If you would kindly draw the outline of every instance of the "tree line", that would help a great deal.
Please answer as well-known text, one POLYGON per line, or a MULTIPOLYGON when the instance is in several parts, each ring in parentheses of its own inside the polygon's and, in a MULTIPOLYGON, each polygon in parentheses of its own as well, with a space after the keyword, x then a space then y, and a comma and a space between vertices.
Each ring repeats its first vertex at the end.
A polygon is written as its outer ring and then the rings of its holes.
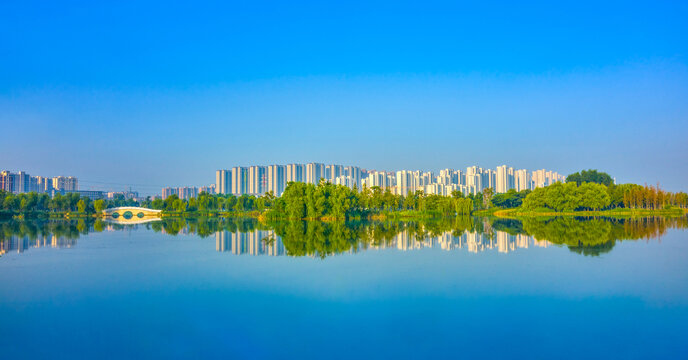
POLYGON ((140 204, 132 199, 125 199, 123 195, 119 194, 110 200, 101 199, 93 201, 89 198, 76 193, 67 193, 63 195, 57 192, 54 197, 44 193, 39 193, 33 192, 16 194, 0 190, 0 210, 10 213, 59 212, 90 213, 99 212, 107 208, 123 206, 137 206, 140 204))
POLYGON ((77 193, 68 193, 64 195, 58 193, 53 197, 47 194, 34 192, 15 194, 0 190, 0 204, 3 209, 7 211, 22 212, 34 212, 38 211, 55 212, 85 212, 92 208, 92 204, 88 198, 82 197, 77 193))
POLYGON ((411 192, 405 196, 393 194, 390 190, 378 187, 364 188, 360 191, 355 187, 352 189, 342 185, 335 185, 322 180, 318 185, 299 182, 289 182, 281 197, 275 197, 273 193, 269 192, 261 196, 246 195, 236 196, 231 194, 219 195, 201 193, 197 197, 184 200, 173 194, 164 200, 158 199, 141 203, 144 206, 172 213, 210 212, 258 212, 270 219, 343 219, 362 218, 383 213, 388 214, 410 211, 417 214, 436 215, 467 215, 476 208, 474 199, 478 199, 482 205, 482 194, 466 197, 459 192, 454 192, 452 196, 426 195, 421 191, 411 192))
POLYGON ((328 182, 322 181, 317 185, 298 182, 290 182, 281 197, 274 199, 272 207, 266 216, 270 218, 289 219, 322 219, 327 218, 338 219, 359 218, 366 217, 372 214, 412 211, 423 214, 448 216, 453 215, 468 215, 473 209, 473 199, 465 198, 458 192, 451 196, 427 195, 420 191, 410 192, 407 196, 395 195, 389 189, 385 189, 375 186, 368 188, 364 187, 360 192, 342 185, 334 185, 328 182))
POLYGON ((557 183, 531 191, 527 190, 519 192, 512 190, 504 194, 500 194, 494 197, 492 202, 496 207, 511 208, 521 207, 526 210, 547 210, 561 212, 565 211, 598 210, 607 210, 620 208, 657 210, 666 209, 673 207, 688 208, 688 194, 681 192, 674 193, 663 190, 658 185, 654 186, 631 184, 615 185, 608 174, 594 170, 568 175, 566 183, 557 183))
POLYGON ((556 183, 542 188, 517 192, 513 189, 501 194, 495 194, 491 188, 466 196, 456 190, 449 196, 425 194, 421 191, 410 192, 404 196, 393 194, 389 188, 385 189, 376 186, 360 190, 323 181, 316 185, 290 181, 281 197, 269 192, 261 196, 247 195, 220 195, 204 193, 189 199, 180 199, 176 194, 163 199, 146 200, 139 203, 119 195, 110 200, 101 199, 93 201, 76 193, 58 194, 51 198, 48 194, 27 193, 16 194, 0 191, 0 214, 43 212, 61 212, 98 213, 107 208, 123 206, 140 206, 161 210, 169 214, 242 213, 254 213, 270 219, 347 219, 364 218, 381 214, 396 216, 446 216, 469 215, 474 211, 493 207, 556 211, 604 210, 618 208, 658 210, 674 206, 688 209, 688 194, 682 192, 674 193, 662 190, 659 186, 643 186, 632 184, 615 185, 607 173, 590 170, 568 175, 566 183, 556 183))

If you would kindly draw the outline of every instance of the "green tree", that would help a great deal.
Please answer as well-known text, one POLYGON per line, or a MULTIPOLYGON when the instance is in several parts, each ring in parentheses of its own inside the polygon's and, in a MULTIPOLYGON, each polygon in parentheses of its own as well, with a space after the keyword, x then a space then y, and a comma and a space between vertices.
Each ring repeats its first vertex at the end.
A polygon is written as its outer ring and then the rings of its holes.
POLYGON ((491 188, 489 187, 483 190, 483 205, 485 208, 489 208, 490 203, 491 205, 491 200, 494 194, 494 190, 491 188))
POLYGON ((83 213, 86 211, 86 201, 85 203, 84 199, 80 199, 77 203, 78 212, 83 213))
POLYGON ((613 184, 613 179, 609 174, 595 170, 589 169, 591 170, 583 170, 567 176, 566 181, 567 183, 572 182, 579 186, 583 183, 593 183, 602 184, 606 186, 613 184))
POLYGON ((102 212, 105 208, 105 201, 102 199, 98 199, 93 202, 94 209, 96 213, 102 213, 102 212))

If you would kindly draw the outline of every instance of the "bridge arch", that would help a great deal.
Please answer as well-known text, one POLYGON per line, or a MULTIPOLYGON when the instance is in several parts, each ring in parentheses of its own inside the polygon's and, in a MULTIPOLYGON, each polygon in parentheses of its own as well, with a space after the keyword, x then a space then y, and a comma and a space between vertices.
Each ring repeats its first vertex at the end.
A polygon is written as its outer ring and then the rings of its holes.
POLYGON ((116 218, 121 216, 124 217, 136 217, 140 218, 149 217, 160 217, 163 210, 158 210, 140 207, 125 206, 123 207, 118 207, 105 209, 102 213, 104 216, 108 216, 116 218))

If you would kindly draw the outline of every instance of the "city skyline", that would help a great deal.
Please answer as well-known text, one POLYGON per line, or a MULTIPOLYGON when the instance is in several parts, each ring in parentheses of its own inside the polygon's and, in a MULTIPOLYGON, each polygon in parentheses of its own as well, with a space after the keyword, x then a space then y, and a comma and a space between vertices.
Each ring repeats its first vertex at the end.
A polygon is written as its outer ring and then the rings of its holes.
POLYGON ((507 165, 497 166, 495 170, 474 166, 467 166, 465 171, 445 168, 438 171, 408 170, 383 170, 367 169, 356 166, 320 163, 293 163, 284 165, 262 165, 240 166, 225 170, 217 170, 214 183, 206 182, 207 185, 164 186, 161 190, 145 190, 141 191, 137 188, 120 190, 121 186, 106 186, 89 184, 85 187, 80 186, 78 178, 71 176, 60 176, 52 177, 32 176, 25 171, 20 170, 14 173, 8 170, 0 171, 0 189, 15 194, 32 192, 53 194, 57 193, 76 192, 93 199, 105 198, 113 199, 115 195, 121 195, 126 199, 134 199, 143 200, 149 196, 153 198, 160 196, 164 199, 173 193, 183 200, 195 197, 202 192, 214 194, 243 194, 262 195, 269 191, 278 196, 284 191, 288 182, 292 181, 316 184, 322 179, 337 185, 361 189, 364 185, 368 187, 378 186, 384 189, 391 188, 393 193, 405 195, 410 191, 420 190, 429 194, 437 194, 450 195, 451 191, 458 190, 466 195, 470 193, 474 194, 490 187, 497 193, 503 193, 510 189, 522 190, 545 186, 557 181, 564 181, 566 176, 553 170, 540 169, 531 171, 526 169, 515 169, 507 165), (435 185, 463 185, 466 187, 452 188, 445 190, 429 189, 422 186, 435 185), (480 179, 469 180, 465 175, 475 175, 480 174, 480 179))
MULTIPOLYGON (((457 190, 464 195, 480 193, 490 187, 496 193, 504 193, 512 189, 517 191, 530 190, 557 182, 565 182, 565 176, 555 171, 543 169, 534 170, 518 169, 505 165, 498 166, 495 170, 474 166, 468 166, 464 170, 445 168, 436 173, 431 171, 409 170, 384 171, 371 169, 364 169, 358 166, 320 163, 292 163, 284 165, 265 165, 239 166, 216 171, 214 191, 219 194, 248 195, 262 195, 270 191, 276 196, 280 196, 289 182, 319 183, 321 179, 330 183, 359 189, 377 187, 385 190, 389 189, 395 195, 406 195, 410 192, 421 191, 426 194, 434 194, 448 196, 457 190)), ((176 192, 181 199, 186 197, 180 187, 176 192)), ((163 199, 172 192, 163 187, 163 199)))

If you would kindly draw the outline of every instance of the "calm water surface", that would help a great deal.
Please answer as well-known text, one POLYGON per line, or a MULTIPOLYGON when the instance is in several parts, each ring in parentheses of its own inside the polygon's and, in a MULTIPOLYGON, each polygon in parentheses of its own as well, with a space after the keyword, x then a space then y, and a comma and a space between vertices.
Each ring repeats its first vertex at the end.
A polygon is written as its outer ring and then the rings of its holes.
POLYGON ((363 222, 339 223, 301 222, 263 224, 250 220, 169 220, 137 224, 73 221, 0 221, 0 359, 59 358, 421 358, 688 358, 688 219, 585 220, 564 218, 526 221, 462 218, 426 222, 363 222))

